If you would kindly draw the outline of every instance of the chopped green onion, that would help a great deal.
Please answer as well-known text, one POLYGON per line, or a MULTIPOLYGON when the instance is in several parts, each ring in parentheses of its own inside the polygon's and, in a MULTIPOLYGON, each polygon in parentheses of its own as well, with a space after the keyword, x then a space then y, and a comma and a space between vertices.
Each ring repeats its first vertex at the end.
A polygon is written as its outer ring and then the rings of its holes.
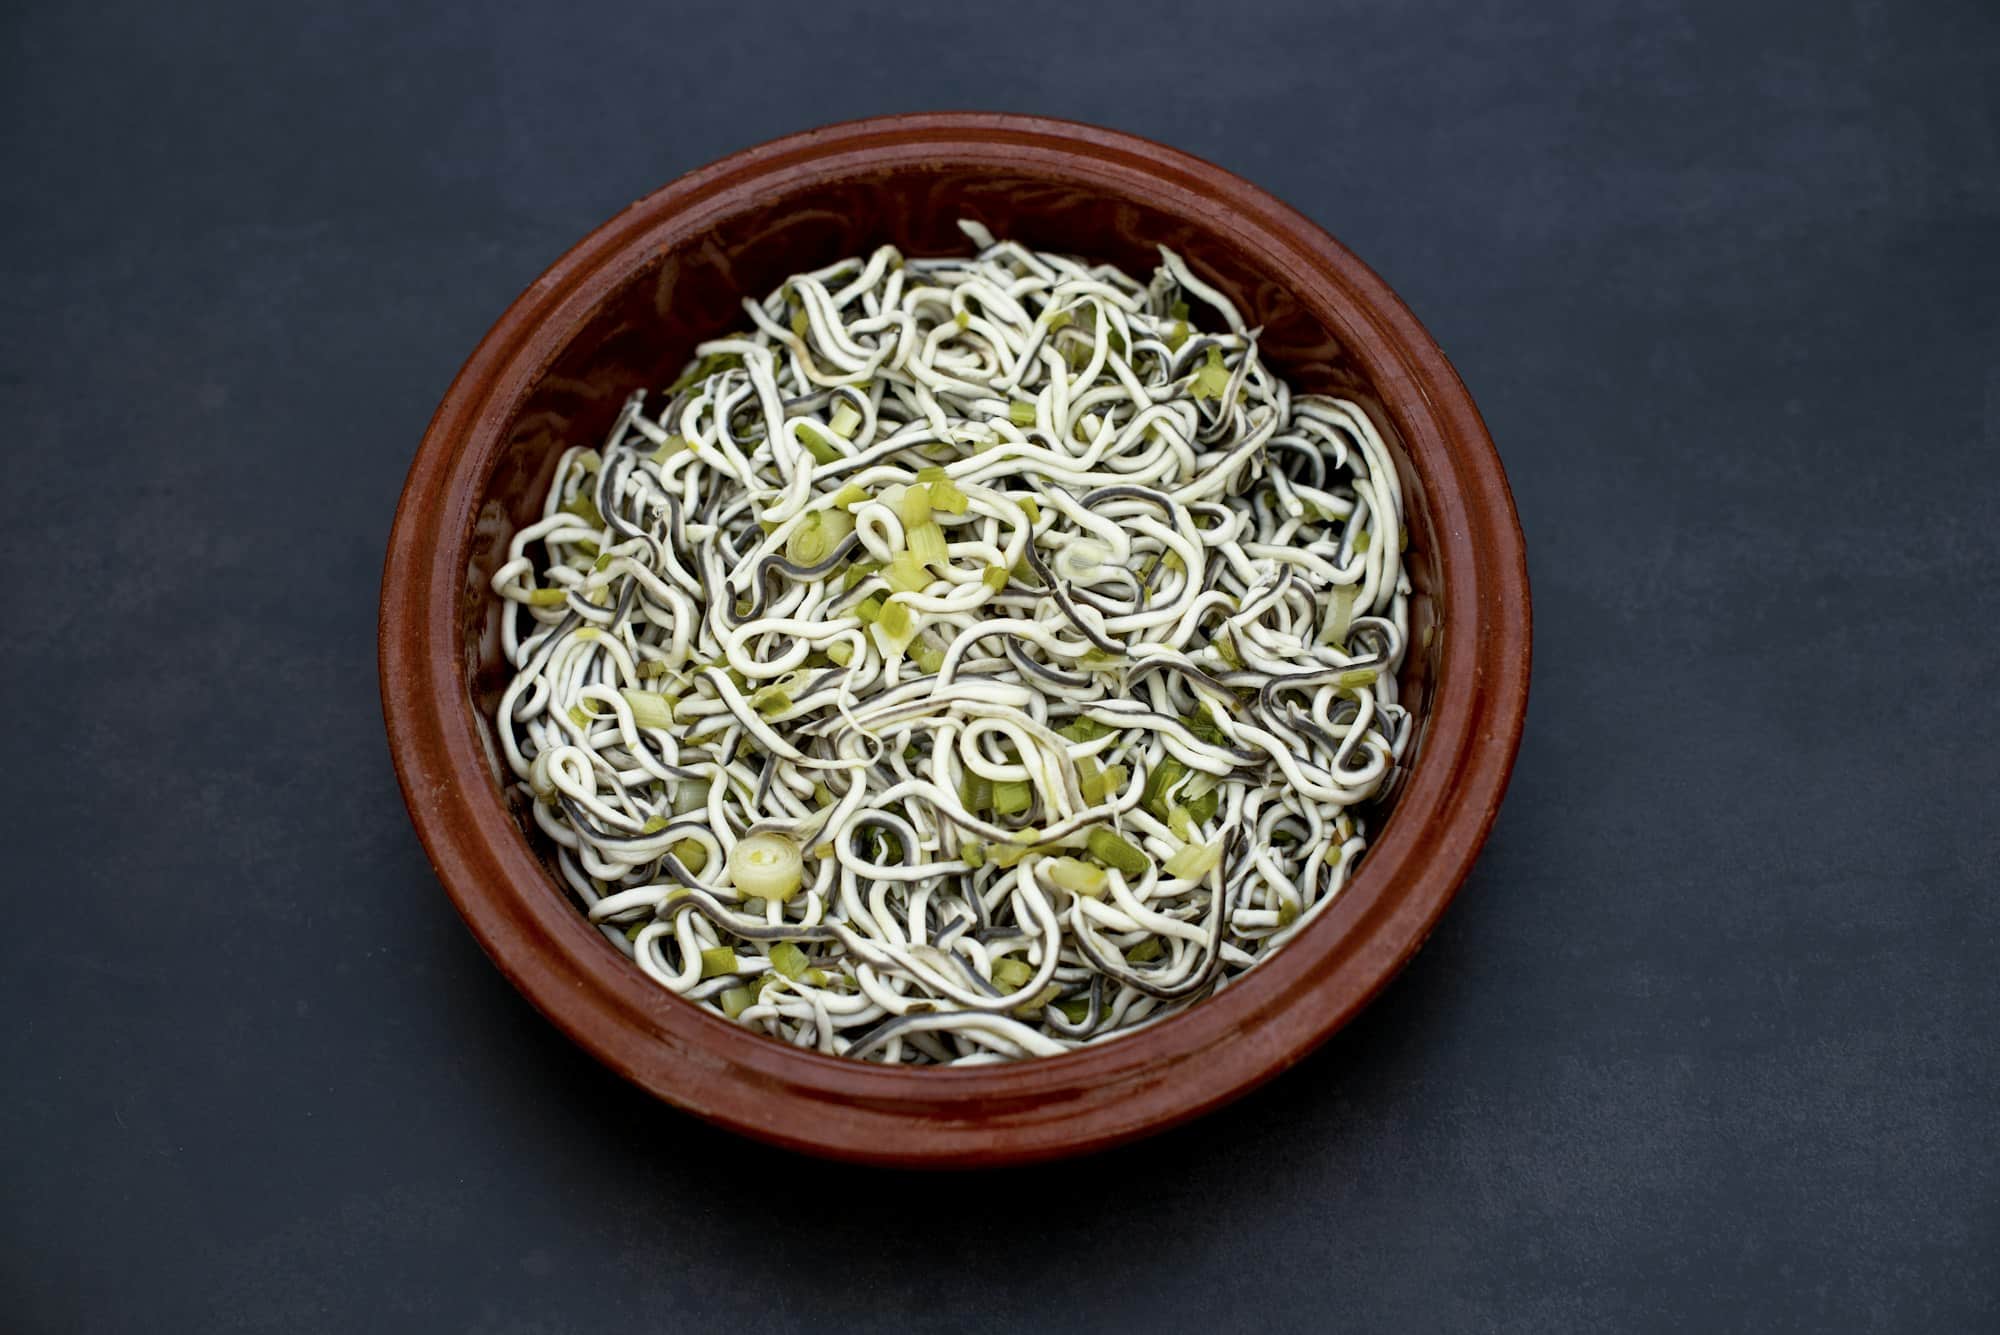
POLYGON ((642 827, 642 834, 656 833, 666 828, 669 822, 665 816, 655 813, 647 818, 642 827))
POLYGON ((1030 855, 1046 855, 1051 851, 1049 846, 1030 843, 1008 843, 992 847, 990 851, 990 860, 997 866, 1004 868, 1013 868, 1030 855))
POLYGON ((1059 735, 1073 742, 1084 743, 1112 734, 1114 730, 1087 716, 1080 716, 1058 730, 1059 735))
POLYGON ((1335 679, 1338 686, 1351 689, 1371 686, 1378 678, 1378 672, 1374 669, 1361 668, 1344 671, 1335 679))
POLYGON ((743 364, 741 355, 734 353, 718 353, 703 357, 696 362, 673 384, 666 389, 665 395, 672 396, 724 370, 740 368, 743 364))
POLYGON ((557 606, 566 603, 567 591, 561 588, 537 588, 529 591, 526 600, 530 606, 557 606))
POLYGON ((1104 789, 1103 771, 1092 757, 1080 757, 1075 762, 1080 788, 1086 799, 1092 802, 1101 801, 1104 789))
POLYGON ((941 671, 945 651, 927 638, 919 637, 909 646, 909 655, 923 672, 934 675, 941 671))
POLYGON ((1164 952, 1159 937, 1149 937, 1125 953, 1125 959, 1128 963, 1137 964, 1147 963, 1160 958, 1164 952))
POLYGON ((1230 373, 1224 362, 1220 345, 1211 345, 1208 349, 1205 365, 1196 372, 1190 383, 1190 397, 1197 400, 1206 399, 1221 399, 1229 383, 1230 373))
POLYGON ((1372 543, 1372 535, 1368 529, 1364 528, 1356 532, 1353 542, 1353 550, 1357 553, 1364 553, 1370 550, 1372 543))
POLYGON ((1037 995, 1014 1009, 1011 1013, 1020 1018, 1033 1019, 1038 1017, 1046 1005, 1054 1001, 1060 995, 1062 988, 1058 985, 1050 982, 1037 995))
POLYGON ((962 805, 972 814, 980 814, 992 811, 994 806, 994 782, 982 776, 968 772, 961 781, 959 791, 962 805))
POLYGON ((1093 898, 1102 896, 1108 885, 1107 873, 1101 868, 1071 857, 1059 857, 1051 861, 1045 869, 1050 882, 1073 893, 1093 898))
POLYGON ((949 557, 946 542, 942 531, 935 521, 927 519, 905 532, 909 551, 921 565, 941 567, 948 563, 949 557))
POLYGON ((963 330, 969 327, 971 316, 967 311, 961 310, 954 317, 954 322, 959 329, 963 330))
MULTIPOLYGON (((753 834, 738 841, 729 852, 728 869, 733 884, 746 895, 781 902, 789 900, 802 886, 802 856, 797 844, 785 835, 773 832, 753 834)), ((776 963, 776 950, 772 960, 776 963)))
POLYGON ((1212 789, 1202 794, 1191 798, 1183 805, 1191 820, 1198 824, 1205 824, 1212 820, 1218 810, 1220 797, 1219 790, 1212 789))
POLYGON ((1040 512, 1038 503, 1031 497, 1020 497, 1019 502, 1020 507, 1024 512, 1031 527, 1039 522, 1040 512))
POLYGON ((830 645, 826 651, 827 657, 835 664, 839 666, 846 666, 851 662, 853 654, 853 645, 851 641, 845 640, 839 640, 830 645))
POLYGON ((1053 333, 1069 326, 1075 321, 1071 312, 1067 310, 1059 310, 1047 317, 1046 326, 1049 332, 1053 333))
POLYGON ((792 697, 780 687, 774 685, 761 688, 752 695, 749 703, 761 716, 770 717, 784 713, 792 707, 792 697))
POLYGON ((976 870, 982 867, 985 861, 985 844, 974 841, 965 843, 960 850, 960 857, 967 867, 976 870))
POLYGON ((1322 641, 1328 645, 1341 646, 1345 644, 1355 605, 1359 595, 1359 585, 1336 585, 1332 590, 1328 623, 1322 641))
POLYGON ((1151 863, 1138 846, 1108 828, 1099 827, 1091 830, 1086 840, 1086 846, 1091 855, 1107 866, 1133 876, 1142 875, 1151 863))
POLYGON ((669 436, 649 457, 656 464, 663 464, 671 457, 688 449, 689 442, 679 435, 669 436))
POLYGON ((1171 807, 1167 814, 1166 821, 1170 829, 1177 838, 1188 842, 1192 837, 1195 823, 1189 809, 1184 805, 1176 804, 1171 807))
POLYGON ((587 523, 595 527, 602 527, 604 523, 602 515, 589 494, 581 493, 560 508, 563 513, 567 513, 582 519, 587 523))
POLYGON ((868 561, 855 561, 848 566, 842 576, 842 591, 847 592, 852 590, 872 575, 879 573, 882 568, 880 563, 868 561))
POLYGON ((700 951, 701 969, 700 976, 704 979, 732 974, 739 971, 738 961, 732 949, 725 947, 711 948, 700 951))
POLYGON ((840 449, 809 426, 802 425, 798 428, 797 435, 799 440, 817 462, 822 465, 830 465, 845 457, 840 449))
POLYGON ((981 581, 991 592, 998 593, 1004 590, 1009 580, 1009 573, 1004 567, 997 565, 987 565, 981 573, 981 581))
POLYGON ((1165 819, 1169 811, 1170 795, 1187 774, 1187 767, 1169 754, 1150 771, 1142 795, 1142 805, 1161 819, 1165 819))
POLYGON ((853 531, 853 519, 848 513, 836 509, 810 513, 795 527, 788 539, 785 554, 787 560, 796 565, 811 567, 825 560, 853 531))
POLYGON ((1056 1007, 1072 1025, 1081 1025, 1088 1019, 1090 1006, 1087 998, 1075 998, 1056 1003, 1056 1007))
POLYGON ((862 422, 862 415, 850 401, 842 400, 836 407, 828 423, 830 431, 843 438, 850 438, 856 427, 862 422))
POLYGON ((902 654, 916 636, 916 623, 905 604, 892 603, 885 607, 872 632, 878 646, 885 657, 893 658, 902 654))
POLYGON ((736 987, 725 990, 720 994, 719 1001, 726 1016, 733 1020, 737 1018, 756 1002, 756 994, 750 987, 736 987))
POLYGON ((928 521, 931 511, 929 484, 917 483, 906 488, 897 502, 896 508, 906 531, 928 521))
POLYGON ((677 841, 669 851, 690 875, 699 876, 706 865, 708 858, 706 847, 697 840, 690 838, 677 841))
POLYGON ((871 493, 854 483, 847 483, 835 495, 833 504, 844 510, 850 510, 855 506, 871 499, 871 493))
POLYGON ((1030 782, 1022 781, 1001 781, 994 784, 994 808, 999 815, 1010 815, 1026 811, 1033 801, 1033 790, 1030 782))
POLYGON ((620 694, 631 708, 636 726, 659 729, 670 728, 673 723, 673 702, 665 694, 629 689, 621 689, 620 694))
POLYGON ((884 605, 880 597, 871 595, 860 602, 854 609, 855 616, 865 625, 871 625, 876 623, 884 609, 884 605))
POLYGON ((1228 738, 1216 723, 1207 706, 1202 704, 1193 717, 1183 717, 1182 722, 1196 738, 1214 745, 1228 745, 1228 738))
POLYGON ((1205 845, 1185 844, 1165 861, 1164 870, 1173 877, 1184 879, 1200 879, 1219 867, 1223 851, 1223 841, 1217 840, 1205 845))
POLYGON ((1076 761, 1080 782, 1080 787, 1086 800, 1094 804, 1104 801, 1107 795, 1121 791, 1129 776, 1129 770, 1125 765, 1115 764, 1100 770, 1094 760, 1084 756, 1076 761))
POLYGON ((1122 764, 1114 764, 1098 771, 1094 762, 1087 757, 1079 759, 1078 766, 1081 780, 1080 785, 1086 800, 1094 804, 1103 802, 1110 796, 1122 791, 1129 778, 1129 768, 1122 764), (1094 773, 1085 773, 1084 768, 1087 764, 1094 773))
POLYGON ((805 974, 809 966, 809 962, 803 951, 795 944, 788 942, 779 942, 771 947, 767 956, 772 969, 787 979, 799 979, 805 974))
POLYGON ((591 716, 584 711, 582 707, 579 705, 571 707, 568 711, 568 717, 576 726, 587 730, 591 721, 591 716))
POLYGON ((1003 990, 1018 990, 1033 978, 1035 970, 1024 961, 1008 957, 994 959, 992 966, 992 981, 1003 990))
POLYGON ((892 591, 900 593, 921 591, 932 582, 932 577, 925 569, 922 561, 913 553, 907 550, 896 554, 884 572, 884 577, 892 591))
POLYGON ((800 521, 790 537, 784 540, 784 559, 796 566, 816 566, 825 560, 830 545, 820 527, 820 516, 812 514, 800 521))
POLYGON ((953 515, 964 515, 969 510, 969 498, 952 480, 946 479, 928 484, 930 492, 930 504, 935 511, 953 515))

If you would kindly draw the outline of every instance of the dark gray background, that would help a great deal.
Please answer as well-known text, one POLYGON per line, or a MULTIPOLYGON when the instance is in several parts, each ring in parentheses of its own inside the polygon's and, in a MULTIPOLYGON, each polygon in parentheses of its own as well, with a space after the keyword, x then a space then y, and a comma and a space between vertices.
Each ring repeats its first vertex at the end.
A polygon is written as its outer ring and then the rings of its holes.
POLYGON ((5 592, 10 916, 0 946, 0 1302, 19 1331, 1208 1330, 1991 1330, 2000 1319, 2000 987, 1995 984, 2000 345, 2000 9, 1990 3, 1048 4, 957 6, 410 8, 9 6, 0 23, 5 592), (1069 115, 1153 135, 1248 175, 1324 224, 1388 277, 1455 359, 1501 446, 1530 542, 1538 624, 1533 709, 1513 788, 1487 853, 1427 951, 1371 1011, 1301 1068, 1240 1105, 1156 1141, 1072 1166, 947 1181, 832 1167, 747 1145, 653 1104, 573 1051, 488 965, 436 885, 400 806, 380 729, 374 673, 377 572, 401 478, 429 412, 488 322, 566 245, 634 197, 733 148, 833 118, 970 105, 1069 115))

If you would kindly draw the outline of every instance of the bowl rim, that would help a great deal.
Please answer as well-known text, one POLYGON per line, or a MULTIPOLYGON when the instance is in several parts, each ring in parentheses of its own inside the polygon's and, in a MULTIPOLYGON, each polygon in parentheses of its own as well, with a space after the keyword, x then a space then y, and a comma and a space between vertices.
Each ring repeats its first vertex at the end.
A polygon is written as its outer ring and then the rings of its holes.
POLYGON ((578 241, 509 305, 466 360, 428 424, 399 500, 382 577, 378 669, 388 742, 408 810, 435 871, 473 933, 507 978, 563 1032, 619 1074, 673 1105, 762 1141, 845 1160, 934 1167, 1020 1163, 1103 1148, 1183 1122, 1249 1091, 1301 1059, 1361 1010, 1417 952, 1456 893, 1496 815, 1520 740, 1527 705, 1531 623, 1524 541, 1499 458, 1468 392, 1429 334, 1380 278, 1316 224, 1265 191, 1206 161, 1128 133, 1057 119, 1001 113, 949 112, 877 117, 808 130, 737 151, 642 197, 578 241), (1335 334, 1364 373, 1424 478, 1441 593, 1436 672, 1421 750, 1382 834, 1352 882, 1286 947, 1201 1004, 1126 1037, 1056 1057, 967 1069, 887 1068, 788 1047, 670 996, 608 945, 546 873, 492 779, 467 687, 459 613, 478 502, 515 406, 587 313, 669 243, 703 232, 716 218, 805 185, 888 168, 943 165, 1021 170, 1085 187, 1144 193, 1165 211, 1234 230, 1335 334))

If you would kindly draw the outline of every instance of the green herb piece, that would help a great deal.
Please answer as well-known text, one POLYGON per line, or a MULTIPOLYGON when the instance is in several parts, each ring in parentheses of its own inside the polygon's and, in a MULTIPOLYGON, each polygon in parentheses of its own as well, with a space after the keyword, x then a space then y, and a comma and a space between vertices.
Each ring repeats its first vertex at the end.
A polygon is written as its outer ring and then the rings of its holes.
POLYGON ((1070 892, 1092 898, 1102 897, 1108 886, 1108 877, 1104 869, 1071 857, 1058 857, 1047 864, 1046 873, 1051 883, 1070 892))
POLYGON ((1139 847, 1110 829, 1099 827, 1090 831, 1086 841, 1086 847, 1090 854, 1106 866, 1123 872, 1129 876, 1142 875, 1151 864, 1139 847))
POLYGON ((1026 780, 997 782, 994 786, 994 809, 1001 815, 1013 815, 1029 810, 1033 797, 1032 785, 1026 780))
POLYGON ((1197 400, 1209 399, 1220 400, 1228 386, 1230 373, 1224 362, 1220 345, 1210 345, 1204 366, 1196 372, 1190 383, 1190 397, 1197 400))
POLYGON ((789 979, 798 979, 804 975, 809 966, 808 959, 799 947, 789 942, 779 942, 771 947, 767 957, 773 970, 789 979))

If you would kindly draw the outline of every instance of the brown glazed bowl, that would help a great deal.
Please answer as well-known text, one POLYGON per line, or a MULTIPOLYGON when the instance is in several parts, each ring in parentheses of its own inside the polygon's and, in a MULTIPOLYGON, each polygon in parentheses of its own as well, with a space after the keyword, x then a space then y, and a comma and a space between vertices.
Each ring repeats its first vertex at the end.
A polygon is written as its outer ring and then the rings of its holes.
POLYGON ((1058 1157, 1122 1142, 1211 1110, 1291 1066, 1356 1014, 1418 950, 1454 894, 1493 822, 1521 735, 1528 688, 1530 617, 1523 542, 1501 466, 1470 397, 1432 340, 1389 287, 1325 232, 1265 192, 1206 162, 1130 135, 1065 122, 996 114, 926 114, 862 121, 799 134, 736 153, 644 197, 580 241, 510 306, 470 356, 430 422, 405 485, 388 550, 380 620, 380 673, 388 736, 407 806, 440 878, 480 942, 514 984, 563 1031, 615 1071, 675 1106, 764 1141, 849 1160, 924 1166, 986 1165, 1058 1157), (1402 687, 1423 720, 1395 806, 1351 884, 1286 947, 1216 996, 1136 1034, 1058 1057, 966 1069, 891 1069, 792 1049, 679 1000, 651 981, 591 928, 544 862, 505 793, 488 715, 505 680, 490 578, 517 527, 535 516, 563 447, 599 441, 629 390, 670 382, 696 342, 739 324, 742 295, 762 296, 789 275, 889 241, 911 254, 965 253, 957 218, 975 217, 1003 236, 1149 273, 1166 243, 1263 327, 1263 355, 1300 390, 1338 393, 1366 407, 1403 469, 1411 527, 1412 643, 1402 687))

